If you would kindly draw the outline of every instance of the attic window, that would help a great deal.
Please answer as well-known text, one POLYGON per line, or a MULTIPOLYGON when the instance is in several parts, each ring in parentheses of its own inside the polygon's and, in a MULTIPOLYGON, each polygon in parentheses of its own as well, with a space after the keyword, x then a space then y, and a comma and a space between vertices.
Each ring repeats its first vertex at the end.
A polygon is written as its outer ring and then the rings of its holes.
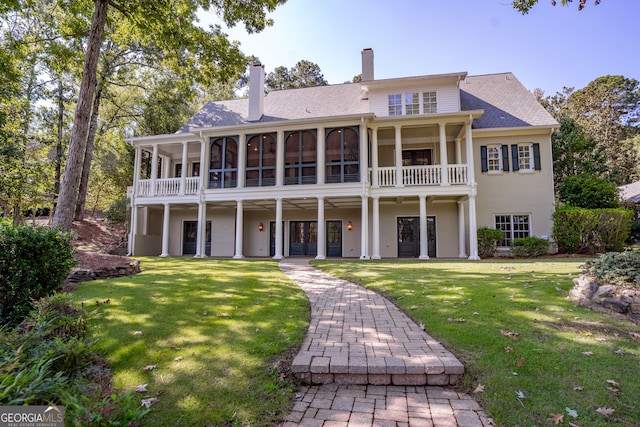
POLYGON ((389 116, 393 116, 402 115, 402 98, 401 94, 392 94, 388 96, 389 116))
POLYGON ((400 94, 388 94, 388 106, 389 116, 409 115, 428 114, 434 114, 438 112, 437 105, 437 91, 422 91, 418 92, 407 92, 400 94))

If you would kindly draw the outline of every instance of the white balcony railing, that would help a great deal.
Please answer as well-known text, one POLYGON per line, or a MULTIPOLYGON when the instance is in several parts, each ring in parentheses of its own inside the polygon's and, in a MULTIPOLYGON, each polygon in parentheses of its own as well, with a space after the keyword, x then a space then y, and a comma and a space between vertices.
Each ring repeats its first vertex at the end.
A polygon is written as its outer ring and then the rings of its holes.
MULTIPOLYGON (((164 196, 168 196, 181 195, 181 186, 182 178, 164 178, 155 180, 155 191, 152 192, 152 179, 139 180, 136 187, 135 195, 139 197, 164 196)), ((198 194, 200 187, 200 177, 186 177, 185 182, 184 195, 191 195, 198 194)))
MULTIPOLYGON (((438 165, 429 165, 427 166, 408 166, 402 167, 402 185, 407 186, 425 186, 442 185, 442 168, 438 165)), ((467 165, 463 164, 447 165, 447 172, 448 184, 455 185, 463 185, 468 183, 468 170, 467 165)), ((381 187, 391 187, 396 186, 396 167, 380 167, 378 170, 378 185, 381 187)))

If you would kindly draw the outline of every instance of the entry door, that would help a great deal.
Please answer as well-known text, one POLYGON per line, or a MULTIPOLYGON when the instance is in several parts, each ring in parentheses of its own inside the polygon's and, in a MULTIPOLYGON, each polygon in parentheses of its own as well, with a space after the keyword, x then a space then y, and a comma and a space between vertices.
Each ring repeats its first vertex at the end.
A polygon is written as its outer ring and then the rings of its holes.
POLYGON ((336 257, 342 257, 342 221, 326 221, 326 242, 327 256, 336 257))
POLYGON ((290 247, 289 252, 290 256, 313 256, 317 255, 317 221, 290 221, 290 247))
MULTIPOLYGON (((198 221, 185 221, 183 227, 183 255, 196 255, 197 237, 197 233, 198 221)), ((205 248, 205 253, 208 257, 211 252, 211 221, 206 221, 205 248)))
MULTIPOLYGON (((271 257, 275 256, 276 236, 276 222, 271 220, 270 225, 270 255, 271 257)), ((284 220, 283 222, 282 233, 282 237, 283 245, 284 247, 284 220)))
MULTIPOLYGON (((420 254, 420 222, 419 217, 399 217, 397 222, 398 244, 398 257, 418 257, 420 254)), ((427 253, 429 257, 436 257, 436 224, 435 216, 427 216, 427 253)))

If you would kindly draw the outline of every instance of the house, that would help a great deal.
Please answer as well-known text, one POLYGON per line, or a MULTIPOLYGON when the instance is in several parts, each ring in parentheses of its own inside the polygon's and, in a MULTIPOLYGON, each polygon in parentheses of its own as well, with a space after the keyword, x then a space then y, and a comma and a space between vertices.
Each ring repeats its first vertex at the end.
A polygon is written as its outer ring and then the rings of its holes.
POLYGON ((376 80, 372 49, 362 50, 362 82, 264 93, 264 69, 258 64, 251 66, 249 98, 207 103, 177 134, 136 137, 128 140, 135 148, 135 176, 130 192, 131 212, 130 254, 134 255, 242 257, 353 257, 363 259, 398 258, 478 258, 476 229, 482 225, 506 231, 505 247, 515 238, 527 236, 550 237, 554 199, 550 134, 559 125, 511 73, 471 76, 464 72, 376 80))
POLYGON ((634 210, 636 219, 640 219, 640 181, 635 181, 635 182, 625 185, 618 187, 621 201, 626 205, 634 210))

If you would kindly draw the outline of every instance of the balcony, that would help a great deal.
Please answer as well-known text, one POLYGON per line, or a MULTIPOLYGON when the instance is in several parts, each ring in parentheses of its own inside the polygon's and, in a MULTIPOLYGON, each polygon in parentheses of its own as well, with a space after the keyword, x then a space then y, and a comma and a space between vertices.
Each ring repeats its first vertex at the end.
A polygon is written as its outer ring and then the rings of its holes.
MULTIPOLYGON (((442 168, 437 165, 431 165, 427 166, 408 166, 402 167, 402 186, 429 186, 442 185, 442 168)), ((469 183, 468 174, 468 169, 466 164, 455 164, 446 166, 447 174, 447 183, 451 185, 465 185, 469 183)), ((397 186, 397 182, 396 167, 380 167, 378 170, 378 183, 379 187, 393 187, 397 186)))
MULTIPOLYGON (((198 194, 200 187, 200 177, 187 177, 185 180, 185 184, 184 193, 181 192, 181 186, 182 178, 160 178, 155 180, 155 190, 153 187, 153 180, 150 179, 138 180, 135 196, 140 197, 163 196, 192 195, 198 194)), ((128 191, 128 196, 132 195, 128 191)))

